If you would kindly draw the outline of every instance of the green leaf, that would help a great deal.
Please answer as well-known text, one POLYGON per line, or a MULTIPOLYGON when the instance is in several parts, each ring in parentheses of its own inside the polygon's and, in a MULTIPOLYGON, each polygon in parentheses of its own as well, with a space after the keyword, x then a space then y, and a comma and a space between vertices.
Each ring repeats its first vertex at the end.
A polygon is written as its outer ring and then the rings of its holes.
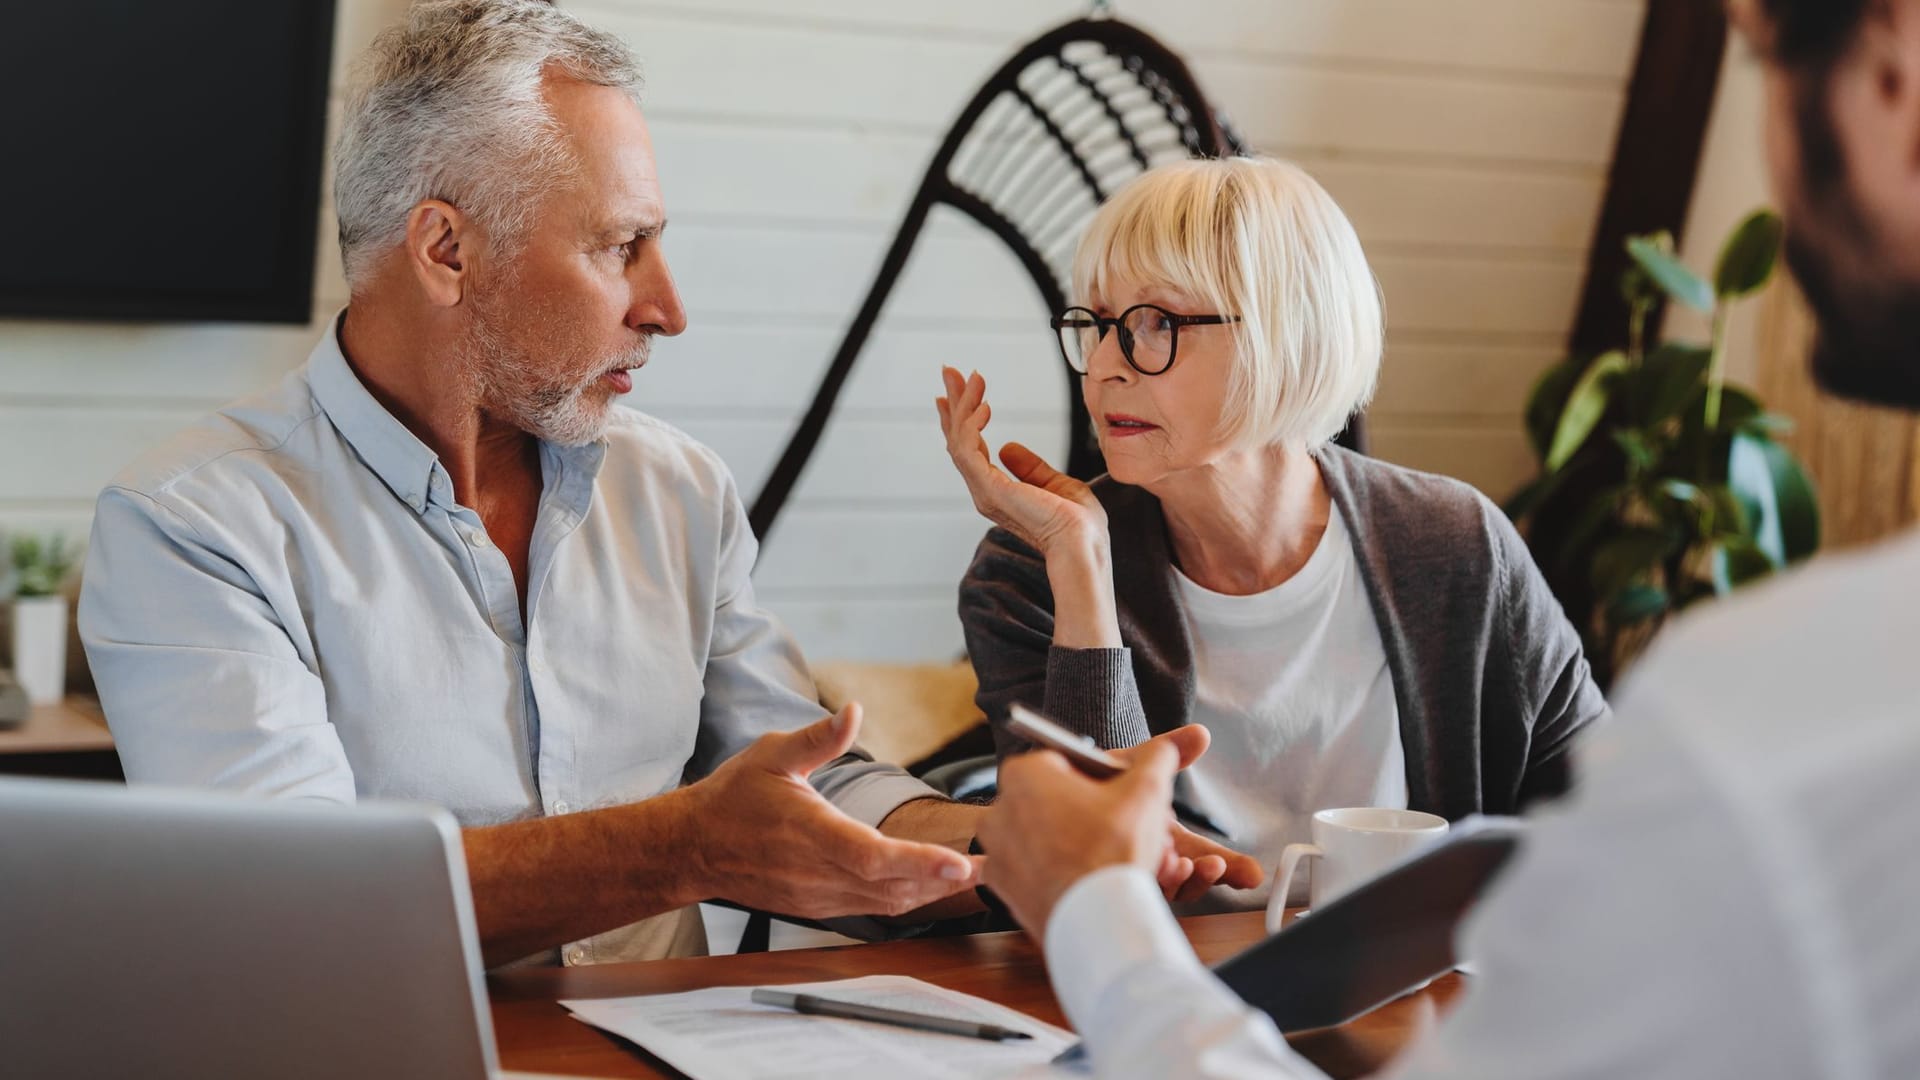
POLYGON ((1675 539, 1665 531, 1641 526, 1628 526, 1602 543, 1595 553, 1591 573, 1591 580, 1596 592, 1602 596, 1612 596, 1645 579, 1676 548, 1675 539))
POLYGON ((76 555, 65 536, 56 534, 49 539, 24 534, 13 537, 9 546, 9 555, 15 579, 15 592, 21 597, 36 597, 56 595, 64 584, 76 561, 76 555))
POLYGON ((1632 490, 1625 485, 1607 487, 1595 493, 1562 535, 1559 546, 1552 555, 1551 566, 1556 573, 1574 573, 1582 562, 1590 563, 1595 537, 1614 523, 1620 511, 1623 500, 1632 490))
POLYGON ((1680 479, 1669 479, 1660 484, 1660 489, 1675 500, 1682 503, 1691 504, 1701 496, 1701 491, 1696 485, 1680 479))
POLYGON ((1701 346, 1672 342, 1663 344, 1649 355, 1644 366, 1648 394, 1641 414, 1646 424, 1655 425, 1676 416, 1702 391, 1711 361, 1711 349, 1701 346))
MULTIPOLYGON (((1722 387, 1723 392, 1718 432, 1734 432, 1752 423, 1765 414, 1764 407, 1751 392, 1733 384, 1727 384, 1722 387)), ((1702 407, 1704 413, 1704 397, 1702 407)))
POLYGON ((1627 251, 1664 292, 1676 300, 1702 313, 1710 313, 1715 305, 1715 294, 1712 286, 1682 263, 1654 237, 1631 237, 1627 242, 1627 251))
POLYGON ((1629 476, 1635 476, 1651 471, 1658 463, 1658 452, 1644 433, 1638 429, 1622 427, 1611 430, 1610 436, 1626 457, 1629 464, 1629 476))
POLYGON ((1585 362, 1574 357, 1547 368, 1539 378, 1529 396, 1525 412, 1526 427, 1537 458, 1542 462, 1546 460, 1556 426, 1569 397, 1585 366, 1585 362))
POLYGON ((1724 539, 1749 540, 1752 534, 1750 524, 1758 507, 1750 509, 1745 499, 1728 485, 1716 484, 1703 489, 1712 511, 1712 523, 1710 528, 1702 526, 1702 532, 1704 539, 1724 539))
POLYGON ((1725 596, 1741 585, 1766 576, 1773 571, 1774 565, 1765 553, 1750 542, 1734 539, 1718 544, 1713 548, 1712 573, 1714 588, 1719 595, 1725 596))
POLYGON ((1729 485, 1749 509, 1748 532, 1756 549, 1766 557, 1773 568, 1780 569, 1809 556, 1819 547, 1821 526, 1817 499, 1811 483, 1791 453, 1784 447, 1766 438, 1742 432, 1733 437, 1729 458, 1729 485))
POLYGON ((1607 613, 1610 621, 1617 625, 1627 625, 1660 615, 1670 607, 1670 597, 1665 589, 1649 584, 1642 583, 1630 586, 1614 596, 1608 605, 1607 613))
POLYGON ((1545 464, 1548 471, 1556 471, 1563 467, 1581 447, 1602 418, 1611 398, 1613 378, 1627 367, 1628 360, 1624 352, 1616 350, 1602 355, 1589 366, 1572 389, 1558 422, 1545 464))
POLYGON ((1739 432, 1765 437, 1770 439, 1791 434, 1796 428, 1795 422, 1790 418, 1780 414, 1770 413, 1763 413, 1741 424, 1739 432))
POLYGON ((1784 225, 1780 216, 1769 210, 1762 209, 1752 214, 1739 225, 1722 250, 1715 276, 1715 289, 1720 297, 1729 299, 1747 296, 1763 287, 1774 271, 1784 232, 1784 225))

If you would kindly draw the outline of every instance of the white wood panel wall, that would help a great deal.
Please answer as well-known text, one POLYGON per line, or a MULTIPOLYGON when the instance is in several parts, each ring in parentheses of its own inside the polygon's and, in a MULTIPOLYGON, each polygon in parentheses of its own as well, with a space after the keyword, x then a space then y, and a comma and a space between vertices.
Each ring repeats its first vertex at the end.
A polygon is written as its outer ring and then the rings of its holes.
MULTIPOLYGON (((1206 89, 1256 148, 1296 158, 1321 178, 1354 218, 1385 289, 1390 328, 1386 373, 1373 417, 1377 453, 1389 459, 1462 477, 1500 495, 1528 470, 1517 414, 1534 374, 1555 355, 1570 323, 1643 11, 1643 0, 1120 0, 1116 7, 1184 53, 1206 89)), ((570 7, 629 38, 647 64, 647 100, 673 225, 666 243, 693 317, 689 333, 658 348, 631 401, 693 432, 725 455, 749 495, 761 485, 816 381, 947 123, 987 73, 1032 34, 1085 10, 1068 0, 684 0, 579 0, 570 7)), ((967 222, 937 218, 919 246, 810 469, 764 551, 757 581, 815 658, 936 659, 959 651, 953 587, 983 529, 943 457, 931 406, 942 361, 986 373, 997 405, 992 435, 1062 454, 1068 393, 1036 297, 1009 256, 967 222)), ((85 527, 93 493, 125 460, 201 412, 269 383, 303 360, 319 328, 114 326, 15 321, 0 323, 0 527, 85 527)), ((405 6, 402 0, 341 0, 337 70, 405 6)), ((316 296, 321 320, 345 297, 326 214, 316 296)))

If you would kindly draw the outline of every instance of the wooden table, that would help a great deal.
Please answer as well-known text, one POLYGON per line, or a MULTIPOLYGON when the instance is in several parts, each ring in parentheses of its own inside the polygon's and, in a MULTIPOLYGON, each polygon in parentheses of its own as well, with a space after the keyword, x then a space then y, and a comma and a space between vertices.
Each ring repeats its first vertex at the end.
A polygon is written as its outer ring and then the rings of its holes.
POLYGON ((97 699, 71 695, 55 705, 32 706, 25 725, 0 730, 0 774, 49 776, 116 780, 122 777, 114 742, 97 699))
MULTIPOLYGON (((1005 1004, 1049 1023, 1066 1024, 1047 982, 1041 955, 1024 934, 1007 933, 728 956, 511 972, 489 977, 493 1024, 503 1069, 613 1078, 679 1077, 680 1073, 632 1045, 574 1019, 556 1004, 557 1000, 684 991, 722 985, 761 985, 846 978, 875 974, 901 974, 1005 1004)), ((1417 995, 1390 1004, 1347 1025, 1292 1037, 1294 1047, 1334 1077, 1364 1076, 1382 1066, 1411 1036, 1422 998, 1444 1009, 1461 990, 1461 977, 1448 974, 1417 995)), ((1265 937, 1262 912, 1187 918, 1181 923, 1202 959, 1211 964, 1265 937)))

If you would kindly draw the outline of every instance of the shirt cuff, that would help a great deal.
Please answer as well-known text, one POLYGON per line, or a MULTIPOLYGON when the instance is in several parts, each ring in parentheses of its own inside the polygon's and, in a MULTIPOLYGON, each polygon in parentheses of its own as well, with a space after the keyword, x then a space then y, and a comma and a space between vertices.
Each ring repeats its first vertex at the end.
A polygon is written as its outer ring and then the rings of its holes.
POLYGON ((1114 865, 1090 873, 1068 889, 1055 906, 1045 930, 1044 950, 1048 971, 1067 1017, 1083 1036, 1096 1039, 1097 1007, 1103 995, 1131 972, 1149 964, 1172 968, 1201 966, 1154 881, 1144 870, 1128 865, 1114 865))
MULTIPOLYGON (((811 778, 816 788, 842 813, 875 828, 898 807, 910 801, 931 798, 948 801, 947 797, 898 767, 857 759, 846 759, 816 772, 811 778)), ((838 933, 864 941, 880 941, 914 936, 925 931, 932 923, 902 924, 866 916, 847 916, 822 920, 823 924, 838 933)))
POLYGON ((841 812, 858 821, 877 828, 884 819, 905 802, 929 798, 950 801, 938 791, 897 767, 867 761, 830 766, 813 776, 814 786, 841 812))

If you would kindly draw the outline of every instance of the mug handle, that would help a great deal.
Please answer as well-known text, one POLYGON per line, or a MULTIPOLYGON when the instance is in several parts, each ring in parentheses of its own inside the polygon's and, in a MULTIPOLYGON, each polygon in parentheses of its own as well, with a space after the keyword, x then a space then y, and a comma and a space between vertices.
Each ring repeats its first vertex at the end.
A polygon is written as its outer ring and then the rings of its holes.
POLYGON ((1316 845, 1308 843, 1295 843, 1287 846, 1284 850, 1275 873, 1275 882, 1266 913, 1266 929, 1269 934, 1277 933, 1281 928, 1283 922, 1292 879, 1299 864, 1303 859, 1324 856, 1324 851, 1316 845))

